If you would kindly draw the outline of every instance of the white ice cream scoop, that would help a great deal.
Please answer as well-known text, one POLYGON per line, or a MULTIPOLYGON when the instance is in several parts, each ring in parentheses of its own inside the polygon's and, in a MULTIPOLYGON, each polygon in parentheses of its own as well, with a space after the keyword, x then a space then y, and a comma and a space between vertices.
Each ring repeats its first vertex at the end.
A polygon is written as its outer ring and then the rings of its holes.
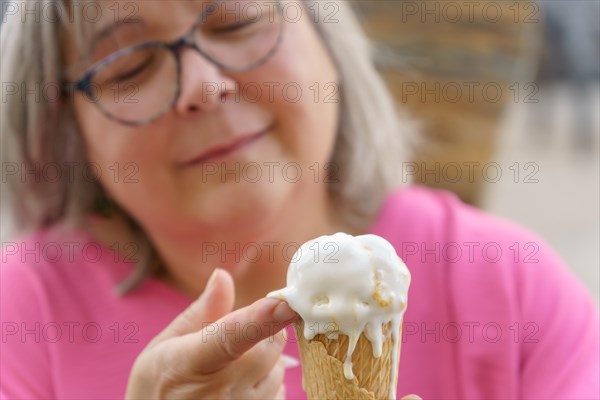
MULTIPOLYGON (((355 237, 344 233, 337 233, 330 236, 321 236, 302 245, 294 255, 288 269, 287 278, 287 287, 270 293, 268 296, 283 299, 301 316, 304 322, 304 336, 308 341, 318 334, 325 334, 329 337, 335 337, 339 334, 346 334, 349 338, 348 354, 344 363, 344 374, 347 379, 353 379, 352 364, 352 353, 362 332, 370 340, 373 350, 373 356, 377 358, 381 356, 384 337, 382 327, 390 322, 394 348, 394 354, 396 358, 399 341, 399 329, 407 304, 407 295, 410 282, 410 274, 406 266, 388 241, 378 236, 370 234, 355 237)), ((397 368, 397 360, 393 369, 397 368)))

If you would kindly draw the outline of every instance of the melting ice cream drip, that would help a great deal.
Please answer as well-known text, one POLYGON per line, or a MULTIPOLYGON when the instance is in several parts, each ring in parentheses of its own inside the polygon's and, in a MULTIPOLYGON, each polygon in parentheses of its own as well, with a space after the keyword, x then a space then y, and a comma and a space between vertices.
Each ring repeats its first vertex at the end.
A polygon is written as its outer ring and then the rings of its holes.
POLYGON ((370 234, 355 237, 344 233, 337 233, 331 236, 321 236, 302 245, 294 255, 287 274, 287 287, 269 294, 268 296, 284 299, 304 320, 304 337, 310 341, 318 334, 324 334, 328 337, 335 337, 340 333, 347 335, 349 339, 348 351, 343 366, 346 379, 352 379, 354 375, 352 369, 352 354, 362 332, 371 343, 374 357, 379 358, 382 354, 384 338, 382 327, 390 322, 393 347, 392 352, 392 381, 389 398, 395 398, 396 379, 398 366, 399 330, 403 315, 406 309, 408 288, 410 283, 410 273, 389 242, 378 236, 370 234))

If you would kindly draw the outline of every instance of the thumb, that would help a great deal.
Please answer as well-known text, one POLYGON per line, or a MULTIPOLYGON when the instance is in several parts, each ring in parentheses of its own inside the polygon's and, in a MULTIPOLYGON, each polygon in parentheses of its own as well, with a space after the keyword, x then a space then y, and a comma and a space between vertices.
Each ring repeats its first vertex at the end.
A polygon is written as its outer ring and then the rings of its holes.
POLYGON ((299 317, 284 300, 269 298, 262 298, 250 305, 239 309, 224 316, 214 323, 207 326, 201 331, 186 336, 182 343, 181 347, 187 354, 194 353, 198 356, 192 361, 190 368, 199 373, 208 374, 213 373, 239 358, 256 344, 276 334, 299 317))
POLYGON ((234 306, 235 292, 233 280, 230 275, 224 270, 216 268, 213 272, 206 285, 204 292, 180 314, 156 337, 156 343, 169 338, 183 335, 201 330, 205 324, 214 322, 232 311, 234 306))

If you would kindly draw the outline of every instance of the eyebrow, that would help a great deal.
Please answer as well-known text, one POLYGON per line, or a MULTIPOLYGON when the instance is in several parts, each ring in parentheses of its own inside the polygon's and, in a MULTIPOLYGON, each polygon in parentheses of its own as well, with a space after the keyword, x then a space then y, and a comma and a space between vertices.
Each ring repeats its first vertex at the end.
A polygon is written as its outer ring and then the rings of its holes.
MULTIPOLYGON (((92 48, 97 42, 106 38, 111 35, 114 31, 123 26, 130 24, 135 24, 146 25, 144 20, 140 18, 127 18, 123 20, 118 20, 104 27, 92 36, 92 48)), ((207 0, 201 3, 203 4, 202 12, 205 13, 209 6, 218 4, 218 0, 207 0)))
POLYGON ((138 18, 136 19, 129 19, 119 20, 112 23, 106 26, 99 31, 93 35, 93 39, 92 40, 94 44, 101 40, 105 39, 110 35, 116 30, 121 27, 130 24, 140 24, 145 25, 144 21, 138 18))

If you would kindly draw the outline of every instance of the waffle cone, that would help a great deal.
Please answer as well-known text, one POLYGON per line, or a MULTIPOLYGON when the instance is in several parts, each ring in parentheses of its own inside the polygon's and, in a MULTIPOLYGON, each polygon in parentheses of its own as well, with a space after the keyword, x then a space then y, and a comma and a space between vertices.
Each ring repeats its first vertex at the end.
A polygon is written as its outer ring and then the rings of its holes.
MULTIPOLYGON (((298 343, 302 369, 302 385, 309 399, 388 399, 391 385, 396 391, 397 376, 391 377, 393 367, 392 362, 393 343, 391 335, 384 341, 380 358, 374 358, 371 343, 363 333, 360 337, 352 356, 352 369, 355 377, 350 380, 345 378, 343 370, 343 363, 346 357, 349 343, 348 336, 340 334, 337 339, 328 339, 324 334, 318 334, 310 342, 305 339, 303 333, 303 321, 294 325, 298 343)), ((384 333, 388 332, 392 325, 388 324, 383 327, 384 333)), ((400 351, 400 342, 397 349, 400 351)))

